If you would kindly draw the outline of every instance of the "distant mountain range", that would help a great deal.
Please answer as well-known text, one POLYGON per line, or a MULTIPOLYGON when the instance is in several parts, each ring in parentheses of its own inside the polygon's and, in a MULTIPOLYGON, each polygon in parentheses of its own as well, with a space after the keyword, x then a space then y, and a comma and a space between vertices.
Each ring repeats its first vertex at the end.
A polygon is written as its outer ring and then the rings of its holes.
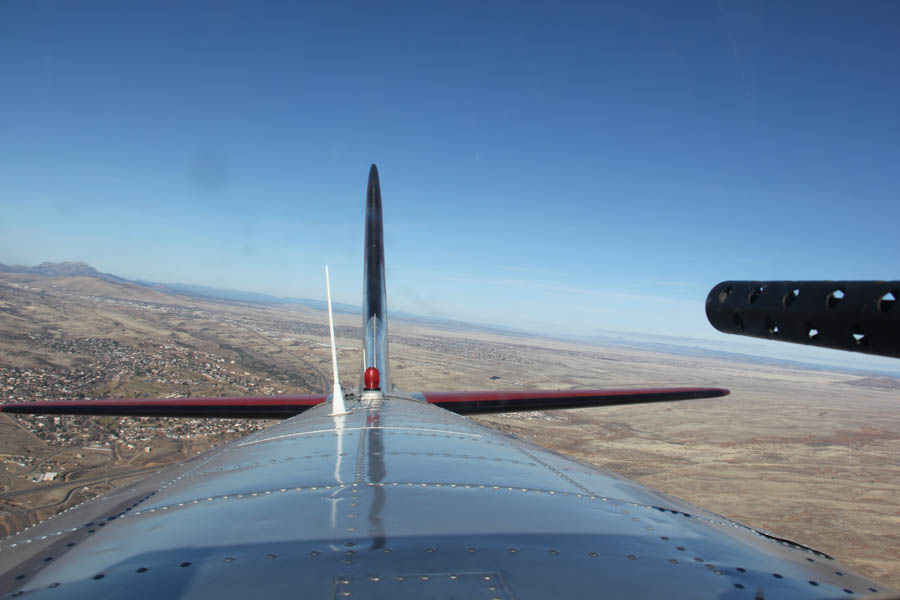
POLYGON ((29 267, 20 265, 7 265, 0 263, 0 272, 34 274, 55 277, 75 277, 82 276, 93 277, 109 281, 120 283, 130 283, 129 280, 110 274, 100 272, 84 262, 68 261, 55 263, 53 262, 44 262, 39 265, 33 267, 29 267))
MULTIPOLYGON (((263 304, 299 304, 318 310, 327 310, 327 303, 323 300, 289 297, 281 297, 260 293, 219 288, 195 284, 175 283, 163 283, 144 280, 131 280, 114 275, 100 272, 84 262, 65 261, 65 262, 45 262, 33 267, 17 265, 11 266, 0 263, 0 273, 17 273, 41 275, 51 277, 95 277, 113 283, 138 285, 161 293, 180 295, 231 302, 263 304)), ((394 318, 431 324, 454 329, 472 329, 509 335, 528 335, 524 331, 436 317, 425 317, 408 312, 391 310, 389 314, 394 318)), ((361 315, 361 305, 333 302, 334 312, 361 315)))
MULTIPOLYGON (((298 298, 280 297, 259 293, 216 288, 208 286, 178 283, 163 283, 141 280, 131 280, 107 273, 101 272, 84 262, 71 261, 44 262, 37 266, 9 265, 0 263, 0 273, 13 273, 32 274, 53 277, 92 277, 115 283, 140 285, 163 293, 183 295, 236 302, 243 302, 267 304, 302 304, 315 309, 327 310, 326 302, 319 300, 298 298)), ((333 303, 334 312, 347 312, 355 314, 361 312, 361 307, 342 303, 333 303)))
MULTIPOLYGON (((18 265, 7 265, 0 263, 0 273, 14 273, 33 274, 51 277, 92 277, 115 283, 139 285, 162 293, 180 295, 233 302, 241 302, 261 304, 300 304, 318 310, 327 310, 327 303, 323 300, 289 297, 281 297, 260 293, 219 288, 195 284, 175 283, 163 283, 144 280, 131 280, 99 271, 84 262, 66 261, 62 262, 45 262, 33 267, 18 265)), ((486 327, 445 319, 430 319, 409 313, 395 311, 391 311, 391 316, 408 320, 416 320, 442 324, 447 326, 468 327, 483 329, 491 329, 486 327)), ((333 302, 333 310, 338 313, 361 314, 361 306, 337 302, 333 302)))
MULTIPOLYGON (((261 293, 224 289, 201 285, 178 283, 164 283, 139 280, 130 282, 140 285, 165 293, 177 294, 236 302, 243 302, 267 304, 302 304, 315 309, 327 310, 327 305, 325 301, 311 299, 287 297, 279 297, 261 293)), ((361 312, 361 307, 343 303, 332 302, 334 312, 352 313, 356 314, 361 312)))

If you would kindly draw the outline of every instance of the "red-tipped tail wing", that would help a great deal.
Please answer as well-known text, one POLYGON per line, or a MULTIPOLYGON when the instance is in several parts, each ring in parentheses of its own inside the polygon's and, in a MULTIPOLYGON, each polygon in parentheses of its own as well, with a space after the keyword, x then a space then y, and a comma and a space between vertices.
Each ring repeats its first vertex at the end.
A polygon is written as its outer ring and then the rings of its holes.
MULTIPOLYGON (((41 414, 178 417, 215 418, 260 418, 283 419, 292 417, 326 401, 326 394, 296 396, 160 398, 51 401, 16 403, 0 405, 0 413, 41 414)), ((412 396, 423 398, 429 403, 460 414, 510 412, 561 409, 720 397, 729 394, 728 390, 720 388, 679 387, 675 388, 506 391, 452 392, 429 392, 412 396)))
POLYGON ((674 388, 559 390, 453 392, 427 392, 423 394, 427 402, 460 414, 508 412, 577 408, 600 406, 721 397, 730 393, 726 388, 678 387, 674 388))
POLYGON ((280 419, 289 418, 326 401, 326 395, 318 395, 208 398, 204 397, 182 398, 157 398, 56 401, 18 403, 0 405, 1 413, 132 416, 200 417, 223 418, 263 418, 280 419))

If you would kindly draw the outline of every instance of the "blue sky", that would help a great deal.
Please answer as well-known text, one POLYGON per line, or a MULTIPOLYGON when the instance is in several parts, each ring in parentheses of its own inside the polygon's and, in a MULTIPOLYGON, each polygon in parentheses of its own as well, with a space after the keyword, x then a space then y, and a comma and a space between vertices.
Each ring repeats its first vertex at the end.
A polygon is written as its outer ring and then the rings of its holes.
MULTIPOLYGON (((900 4, 889 2, 711 2, 531 3, 171 2, 0 2, 0 263, 36 264, 46 260, 82 260, 104 271, 132 278, 196 283, 289 296, 324 298, 322 265, 330 263, 335 300, 358 304, 361 294, 363 204, 368 165, 378 163, 385 203, 389 304, 392 309, 547 332, 588 335, 605 329, 746 343, 714 332, 703 315, 705 294, 724 279, 898 279, 900 202, 900 4)), ((759 352, 784 352, 781 346, 762 342, 759 352)))

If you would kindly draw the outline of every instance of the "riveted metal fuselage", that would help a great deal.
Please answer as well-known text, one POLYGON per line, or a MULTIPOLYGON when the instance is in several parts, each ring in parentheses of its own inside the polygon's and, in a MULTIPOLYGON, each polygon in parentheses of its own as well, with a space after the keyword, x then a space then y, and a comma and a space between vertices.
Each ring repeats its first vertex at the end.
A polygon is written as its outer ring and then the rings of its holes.
POLYGON ((854 575, 825 555, 768 535, 490 429, 412 397, 389 396, 369 402, 349 401, 349 415, 332 417, 323 405, 237 442, 233 442, 150 479, 70 511, 0 543, 1 591, 23 590, 39 598, 129 597, 238 597, 298 594, 304 597, 415 597, 544 598, 551 594, 592 597, 602 588, 614 597, 785 597, 840 597, 880 590, 877 584, 854 575))

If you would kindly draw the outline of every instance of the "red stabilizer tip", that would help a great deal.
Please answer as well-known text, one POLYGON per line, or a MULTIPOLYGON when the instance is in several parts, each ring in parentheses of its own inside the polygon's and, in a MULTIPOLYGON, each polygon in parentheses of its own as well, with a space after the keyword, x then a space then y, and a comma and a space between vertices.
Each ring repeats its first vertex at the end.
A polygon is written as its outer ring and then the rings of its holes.
POLYGON ((380 376, 376 367, 368 367, 364 374, 364 390, 376 390, 380 389, 380 376))

